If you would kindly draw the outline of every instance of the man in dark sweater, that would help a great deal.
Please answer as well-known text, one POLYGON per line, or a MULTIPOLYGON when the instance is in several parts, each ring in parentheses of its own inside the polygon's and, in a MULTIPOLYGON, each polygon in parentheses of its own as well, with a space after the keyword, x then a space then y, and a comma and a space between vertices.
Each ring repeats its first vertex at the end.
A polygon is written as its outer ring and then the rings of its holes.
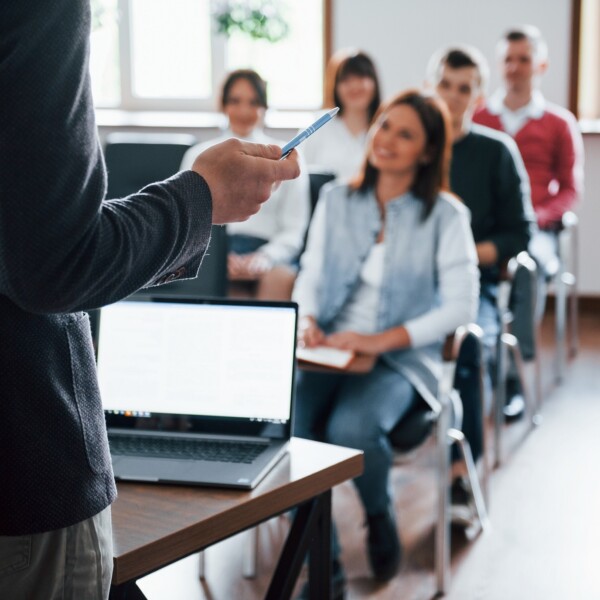
POLYGON ((298 176, 297 156, 279 162, 280 148, 230 140, 199 155, 192 168, 124 199, 105 201, 106 175, 97 137, 88 71, 90 20, 89 0, 2 2, 0 12, 0 483, 0 598, 54 599, 65 598, 106 599, 112 571, 110 507, 116 495, 97 380, 88 317, 83 311, 117 301, 140 288, 196 275, 209 240, 211 224, 243 220, 257 211, 277 181, 298 176))
MULTIPOLYGON (((462 46, 441 51, 432 56, 428 69, 429 82, 448 105, 453 131, 453 145, 450 178, 452 191, 458 195, 471 211, 471 224, 478 254, 481 277, 480 302, 478 321, 484 332, 484 345, 485 361, 491 373, 500 326, 497 305, 497 289, 501 263, 527 248, 535 218, 531 205, 529 183, 526 171, 516 145, 510 137, 488 128, 473 124, 472 117, 483 96, 487 71, 485 60, 476 49, 462 46)), ((464 432, 471 446, 476 461, 482 449, 480 401, 473 394, 473 385, 465 385, 461 390, 465 413, 463 423, 464 432)), ((454 469, 453 497, 461 497, 462 464, 455 462, 454 469)), ((458 366, 457 378, 465 371, 458 366)))

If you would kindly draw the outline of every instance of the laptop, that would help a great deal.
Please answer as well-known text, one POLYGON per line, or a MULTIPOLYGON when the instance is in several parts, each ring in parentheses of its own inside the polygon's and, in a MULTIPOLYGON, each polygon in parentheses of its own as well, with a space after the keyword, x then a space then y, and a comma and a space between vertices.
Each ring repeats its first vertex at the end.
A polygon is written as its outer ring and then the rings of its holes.
POLYGON ((96 333, 98 377, 107 426, 114 472, 116 480, 191 484, 253 489, 285 454, 292 430, 294 392, 297 304, 289 302, 238 301, 225 299, 151 296, 127 299, 101 309, 96 333))

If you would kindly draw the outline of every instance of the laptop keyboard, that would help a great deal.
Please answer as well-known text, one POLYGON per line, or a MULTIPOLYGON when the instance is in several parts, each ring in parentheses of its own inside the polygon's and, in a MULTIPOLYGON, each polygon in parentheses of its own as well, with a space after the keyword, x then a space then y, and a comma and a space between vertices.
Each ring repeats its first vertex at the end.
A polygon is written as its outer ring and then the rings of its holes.
POLYGON ((247 442, 229 442, 185 439, 145 436, 127 436, 121 435, 113 436, 109 435, 109 440, 111 452, 116 455, 140 456, 162 458, 187 459, 250 464, 266 449, 266 445, 247 442))

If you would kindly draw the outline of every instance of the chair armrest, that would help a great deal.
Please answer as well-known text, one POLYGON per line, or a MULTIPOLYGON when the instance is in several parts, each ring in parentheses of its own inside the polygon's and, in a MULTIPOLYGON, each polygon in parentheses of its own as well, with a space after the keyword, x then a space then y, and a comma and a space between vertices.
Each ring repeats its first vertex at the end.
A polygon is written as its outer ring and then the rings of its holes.
POLYGON ((573 211, 568 211, 563 214, 561 221, 562 230, 571 230, 577 227, 579 223, 578 217, 573 211))

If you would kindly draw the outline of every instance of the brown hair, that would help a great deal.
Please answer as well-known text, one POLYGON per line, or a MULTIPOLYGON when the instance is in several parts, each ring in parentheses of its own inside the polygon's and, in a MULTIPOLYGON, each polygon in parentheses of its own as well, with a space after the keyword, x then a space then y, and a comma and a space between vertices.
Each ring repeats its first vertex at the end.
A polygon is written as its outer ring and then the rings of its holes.
POLYGON ((505 32, 501 41, 500 44, 505 43, 525 40, 531 45, 534 59, 540 62, 546 61, 548 57, 548 46, 542 35, 540 30, 536 26, 530 25, 522 25, 520 26, 516 26, 505 32))
POLYGON ((354 75, 360 77, 368 77, 374 81, 375 85, 373 98, 368 108, 368 112, 369 122, 372 122, 374 116, 379 106, 381 100, 380 87, 375 65, 369 56, 361 51, 344 49, 338 51, 329 59, 326 70, 325 85, 325 107, 330 109, 338 105, 340 109, 339 114, 343 114, 344 107, 341 103, 337 94, 337 85, 341 81, 349 76, 354 75))
POLYGON ((267 99, 267 84, 256 71, 249 69, 239 69, 229 73, 224 82, 222 87, 220 99, 220 108, 222 111, 228 102, 231 89, 236 82, 241 79, 248 81, 255 90, 258 100, 260 106, 264 108, 268 108, 267 99))
POLYGON ((479 50, 472 46, 463 45, 459 46, 455 46, 436 52, 431 58, 428 64, 427 73, 428 82, 435 87, 441 78, 442 67, 447 66, 452 69, 460 69, 466 67, 473 67, 477 69, 479 81, 479 87, 485 91, 489 77, 489 69, 486 60, 479 50))
MULTIPOLYGON (((415 89, 411 89, 398 94, 380 107, 375 116, 373 128, 381 116, 395 106, 404 105, 412 107, 418 115, 426 135, 426 151, 429 159, 427 163, 419 165, 416 174, 411 190, 424 204, 423 218, 426 219, 432 209, 441 190, 449 190, 449 166, 451 154, 451 132, 450 119, 446 105, 432 94, 415 89)), ((375 188, 378 178, 379 171, 369 162, 368 153, 365 158, 361 172, 350 184, 350 190, 363 192, 375 188)))

